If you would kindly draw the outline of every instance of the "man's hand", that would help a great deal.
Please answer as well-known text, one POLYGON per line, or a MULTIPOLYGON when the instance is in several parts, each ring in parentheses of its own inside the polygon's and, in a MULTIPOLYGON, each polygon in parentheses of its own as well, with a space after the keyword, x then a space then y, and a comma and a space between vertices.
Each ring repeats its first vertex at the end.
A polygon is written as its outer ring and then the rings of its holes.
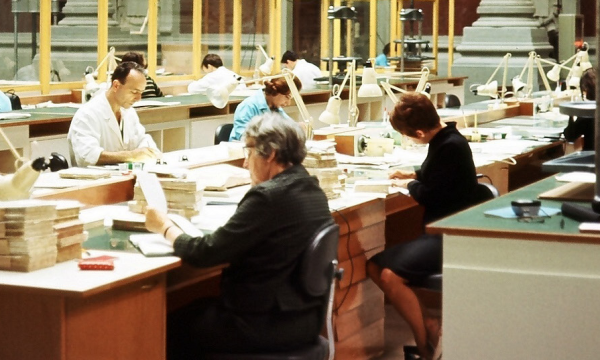
POLYGON ((415 179, 392 179, 391 184, 394 187, 398 187, 407 188, 408 184, 409 183, 413 181, 415 179))

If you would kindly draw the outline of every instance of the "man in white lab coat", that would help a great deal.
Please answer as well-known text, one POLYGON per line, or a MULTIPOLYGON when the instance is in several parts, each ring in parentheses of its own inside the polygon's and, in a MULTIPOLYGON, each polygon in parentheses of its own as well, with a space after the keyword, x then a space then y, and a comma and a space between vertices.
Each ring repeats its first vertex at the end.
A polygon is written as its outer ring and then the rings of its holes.
POLYGON ((223 61, 217 54, 207 54, 202 61, 202 70, 207 74, 198 80, 191 82, 188 86, 188 92, 194 94, 205 94, 207 89, 212 86, 225 85, 240 77, 239 75, 223 66, 223 61))
POLYGON ((300 80, 302 84, 302 89, 313 89, 316 87, 316 83, 314 79, 322 76, 321 70, 315 65, 304 60, 299 58, 297 54, 292 51, 288 50, 283 55, 281 60, 281 64, 291 70, 293 74, 297 76, 300 80))
POLYGON ((71 154, 72 164, 79 166, 113 164, 125 162, 139 162, 160 157, 160 152, 150 135, 146 134, 137 114, 132 105, 140 99, 146 85, 146 80, 143 68, 134 62, 124 62, 119 65, 112 74, 110 88, 104 93, 96 96, 77 111, 72 120, 68 134, 68 140, 71 154))

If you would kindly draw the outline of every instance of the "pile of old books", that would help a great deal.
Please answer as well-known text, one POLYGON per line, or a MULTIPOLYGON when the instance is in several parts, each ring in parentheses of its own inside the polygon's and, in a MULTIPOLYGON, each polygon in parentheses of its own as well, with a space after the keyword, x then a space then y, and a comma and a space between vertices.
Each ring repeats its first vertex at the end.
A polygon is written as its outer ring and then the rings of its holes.
POLYGON ((308 150, 307 155, 303 163, 304 166, 311 175, 316 176, 319 181, 321 187, 329 200, 340 197, 342 186, 340 180, 343 176, 342 172, 337 166, 336 154, 335 149, 335 144, 331 142, 319 142, 313 146, 307 145, 308 150))
POLYGON ((52 266, 57 262, 57 237, 54 231, 54 224, 57 216, 55 203, 38 200, 22 200, 16 201, 0 202, 0 270, 31 271, 52 266))
POLYGON ((57 262, 62 262, 73 259, 80 259, 82 252, 82 243, 87 240, 88 234, 84 229, 84 224, 79 218, 79 214, 81 206, 80 202, 72 201, 58 201, 56 204, 56 220, 53 227, 57 237, 57 262))
MULTIPOLYGON (((165 195, 167 202, 167 206, 170 213, 176 213, 189 219, 199 214, 201 209, 201 201, 203 194, 204 187, 201 183, 194 179, 189 179, 159 178, 160 183, 165 195)), ((144 213, 147 205, 147 201, 141 188, 137 182, 134 188, 134 196, 133 200, 129 201, 128 205, 131 212, 140 213, 144 213)))

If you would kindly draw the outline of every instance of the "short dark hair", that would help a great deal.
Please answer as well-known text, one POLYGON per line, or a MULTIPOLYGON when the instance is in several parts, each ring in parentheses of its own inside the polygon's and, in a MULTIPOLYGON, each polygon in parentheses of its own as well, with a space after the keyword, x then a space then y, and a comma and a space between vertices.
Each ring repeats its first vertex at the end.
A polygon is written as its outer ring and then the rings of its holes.
POLYGON ((587 69, 582 75, 580 79, 580 90, 582 93, 585 92, 585 98, 588 100, 595 100, 596 96, 596 69, 592 67, 587 69))
POLYGON ((428 97, 419 93, 410 92, 403 95, 400 100, 395 106, 390 118, 392 126, 395 130, 406 136, 415 137, 417 130, 426 131, 431 130, 440 125, 440 119, 435 107, 428 97))
POLYGON ((216 68, 223 66, 223 62, 219 55, 215 54, 207 54, 203 59, 202 63, 202 67, 208 68, 208 65, 211 65, 216 68))
POLYGON ((259 155, 265 158, 269 157, 272 152, 276 151, 275 161, 280 164, 285 165, 290 164, 297 165, 302 163, 307 153, 305 132, 299 124, 292 120, 285 118, 277 112, 268 112, 254 117, 249 123, 244 134, 245 138, 251 138, 255 140, 255 149, 259 155))
POLYGON ((383 48, 383 52, 385 55, 389 55, 390 53, 390 43, 387 43, 383 48))
POLYGON ((121 62, 130 62, 128 61, 135 62, 145 68, 147 68, 147 64, 145 63, 145 59, 143 54, 135 52, 129 52, 121 56, 121 62))
POLYGON ((300 58, 298 56, 295 52, 288 50, 282 55, 281 62, 282 63, 287 63, 288 59, 290 61, 296 61, 300 58))
MULTIPOLYGON (((285 78, 281 77, 282 78, 277 78, 270 80, 264 81, 265 88, 264 90, 265 94, 274 96, 278 94, 289 95, 291 92, 290 88, 285 78)), ((301 90, 302 84, 298 77, 292 74, 294 83, 299 91, 301 90)))
POLYGON ((132 70, 136 70, 142 74, 144 74, 144 68, 139 65, 138 63, 130 61, 126 61, 128 62, 123 62, 116 67, 111 77, 111 81, 118 80, 121 84, 125 84, 127 77, 132 70))

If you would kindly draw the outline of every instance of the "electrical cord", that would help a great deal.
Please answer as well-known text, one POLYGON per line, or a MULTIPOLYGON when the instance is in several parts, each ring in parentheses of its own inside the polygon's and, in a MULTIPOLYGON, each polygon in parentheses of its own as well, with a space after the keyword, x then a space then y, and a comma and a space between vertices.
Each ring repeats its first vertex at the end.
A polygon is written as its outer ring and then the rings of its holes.
POLYGON ((352 284, 354 272, 354 265, 350 249, 350 225, 348 220, 339 210, 335 209, 330 209, 337 213, 342 219, 346 225, 348 230, 347 234, 347 238, 346 249, 350 263, 350 278, 349 285, 340 302, 338 306, 334 310, 336 313, 341 307, 345 301, 350 290, 352 284))

